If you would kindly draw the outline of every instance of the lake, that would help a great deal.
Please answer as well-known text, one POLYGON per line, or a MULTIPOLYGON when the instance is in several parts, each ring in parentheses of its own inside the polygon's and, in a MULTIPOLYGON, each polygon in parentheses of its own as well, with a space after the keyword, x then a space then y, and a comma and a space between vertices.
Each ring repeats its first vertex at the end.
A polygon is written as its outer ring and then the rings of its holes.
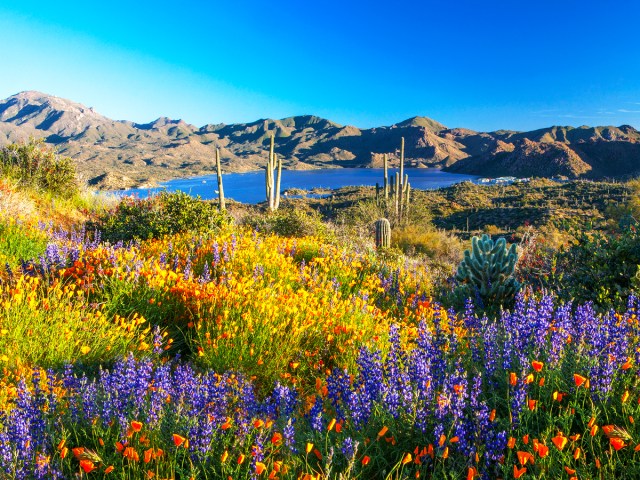
MULTIPOLYGON (((335 189, 348 186, 375 186, 376 182, 383 184, 383 169, 351 168, 339 169, 295 170, 282 170, 281 191, 286 191, 293 188, 311 190, 315 188, 328 189, 335 189)), ((223 174, 223 185, 226 198, 245 203, 257 203, 265 201, 265 172, 261 171, 223 174)), ((165 189, 170 192, 180 191, 206 199, 217 199, 217 175, 208 175, 183 179, 177 179, 162 183, 160 188, 146 189, 133 189, 115 192, 119 195, 136 195, 143 198, 165 189)), ((406 169, 412 189, 435 189, 452 185, 459 182, 477 180, 477 176, 448 173, 434 168, 406 169)), ((389 169, 389 177, 398 170, 389 169)))

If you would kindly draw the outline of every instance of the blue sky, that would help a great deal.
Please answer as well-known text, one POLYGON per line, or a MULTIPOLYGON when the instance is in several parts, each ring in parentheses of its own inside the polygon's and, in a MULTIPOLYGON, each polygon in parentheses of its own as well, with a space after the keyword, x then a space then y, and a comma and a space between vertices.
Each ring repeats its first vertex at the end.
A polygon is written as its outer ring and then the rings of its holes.
POLYGON ((0 43, 3 47, 0 71, 0 99, 23 90, 36 90, 80 102, 111 118, 147 122, 164 115, 196 124, 242 122, 310 113, 362 128, 392 124, 416 115, 428 116, 448 126, 488 131, 504 128, 526 130, 553 125, 640 125, 640 1, 597 2, 590 0, 488 0, 367 2, 355 1, 177 1, 113 0, 98 6, 90 2, 62 1, 0 0, 0 43))

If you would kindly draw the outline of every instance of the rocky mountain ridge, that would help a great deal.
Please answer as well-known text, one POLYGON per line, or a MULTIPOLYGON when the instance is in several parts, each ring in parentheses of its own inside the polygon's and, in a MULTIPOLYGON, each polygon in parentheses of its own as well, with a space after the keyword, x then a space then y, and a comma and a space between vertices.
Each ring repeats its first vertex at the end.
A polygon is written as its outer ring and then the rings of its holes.
POLYGON ((213 173, 215 148, 220 148, 224 172, 238 172, 265 168, 270 135, 275 135, 276 153, 283 158, 284 168, 297 169, 356 167, 381 167, 384 153, 389 153, 392 166, 397 165, 401 137, 405 137, 407 165, 415 167, 439 167, 450 171, 488 176, 565 176, 569 178, 595 178, 640 175, 640 132, 630 126, 610 127, 553 127, 527 132, 504 131, 478 132, 462 128, 449 128, 427 117, 414 117, 393 125, 366 129, 343 125, 312 115, 290 117, 278 120, 264 119, 242 124, 211 124, 201 127, 163 117, 146 124, 112 120, 78 103, 29 90, 0 101, 0 144, 42 137, 60 153, 74 158, 83 181, 101 188, 124 188, 182 177, 213 173))

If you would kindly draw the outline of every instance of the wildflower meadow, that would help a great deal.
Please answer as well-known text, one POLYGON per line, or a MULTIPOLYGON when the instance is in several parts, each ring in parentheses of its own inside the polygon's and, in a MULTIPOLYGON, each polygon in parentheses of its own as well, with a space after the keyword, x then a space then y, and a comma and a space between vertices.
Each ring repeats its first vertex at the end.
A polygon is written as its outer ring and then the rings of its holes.
POLYGON ((313 236, 284 237, 223 221, 211 229, 123 241, 102 241, 102 231, 50 219, 3 218, 2 223, 0 306, 0 479, 120 478, 125 479, 380 479, 640 478, 640 393, 638 389, 640 357, 639 299, 630 294, 621 310, 568 300, 555 290, 522 287, 510 304, 492 310, 476 298, 467 298, 461 308, 447 306, 441 287, 423 264, 404 256, 387 255, 371 246, 351 245, 313 236))

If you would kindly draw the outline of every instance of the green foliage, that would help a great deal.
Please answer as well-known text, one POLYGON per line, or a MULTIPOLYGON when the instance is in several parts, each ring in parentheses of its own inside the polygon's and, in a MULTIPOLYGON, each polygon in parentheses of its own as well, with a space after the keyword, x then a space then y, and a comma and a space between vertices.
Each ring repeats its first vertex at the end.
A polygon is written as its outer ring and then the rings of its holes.
POLYGON ((481 239, 475 235, 472 239, 472 249, 465 251, 464 258, 458 267, 456 278, 462 284, 461 289, 470 297, 474 297, 477 292, 485 307, 493 307, 507 305, 512 302, 517 292, 521 286, 513 275, 518 257, 515 243, 508 250, 505 238, 500 238, 495 242, 487 235, 483 235, 481 239))
POLYGON ((108 212, 102 215, 95 224, 90 225, 91 228, 98 228, 102 233, 104 239, 113 242, 140 239, 144 240, 187 231, 196 232, 202 232, 220 227, 229 221, 228 217, 211 203, 202 201, 200 197, 194 198, 183 192, 169 193, 165 191, 156 196, 146 199, 123 199, 113 212, 108 212))
POLYGON ((321 215, 317 212, 313 210, 308 210, 292 206, 288 206, 268 215, 258 215, 245 219, 245 223, 258 231, 265 233, 273 233, 280 236, 287 237, 294 237, 317 236, 327 240, 333 238, 333 233, 327 224, 323 223, 321 215))
POLYGON ((592 301, 598 306, 604 309, 625 307, 627 298, 630 294, 640 291, 640 276, 638 276, 638 267, 640 263, 640 236, 634 227, 630 226, 619 233, 589 232, 581 232, 577 237, 577 242, 569 248, 560 252, 556 259, 556 266, 551 285, 562 296, 568 300, 574 299, 579 302, 592 301))
POLYGON ((75 167, 70 158, 58 156, 55 152, 45 147, 43 140, 31 140, 25 143, 16 143, 5 146, 0 149, 0 173, 4 176, 17 180, 22 186, 35 188, 56 196, 67 198, 71 197, 78 192, 75 167))
POLYGON ((0 223, 0 265, 3 266, 7 263, 13 267, 19 265, 21 260, 28 260, 37 258, 45 252, 47 241, 45 235, 27 228, 25 228, 18 224, 8 224, 0 223))

